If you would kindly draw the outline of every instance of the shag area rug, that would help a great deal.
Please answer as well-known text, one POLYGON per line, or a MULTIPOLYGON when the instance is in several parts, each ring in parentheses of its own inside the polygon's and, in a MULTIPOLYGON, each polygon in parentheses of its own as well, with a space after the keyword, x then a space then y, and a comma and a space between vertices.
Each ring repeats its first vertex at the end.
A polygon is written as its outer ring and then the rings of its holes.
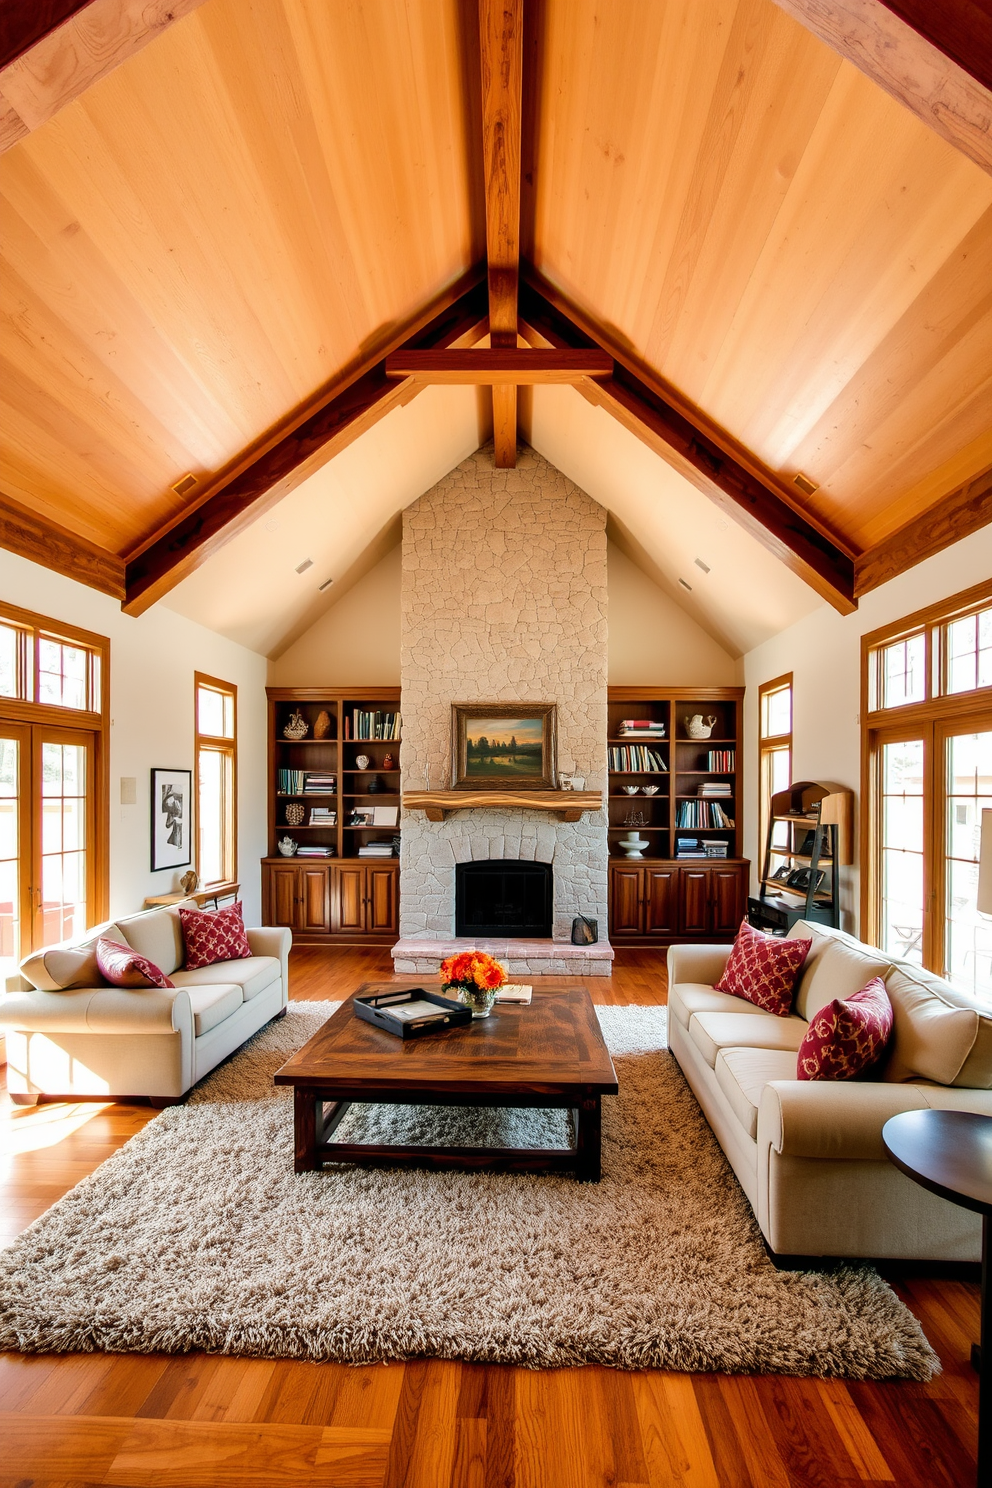
MULTIPOLYGON (((0 1258, 0 1346, 27 1351, 190 1351, 357 1362, 425 1356, 550 1367, 596 1362, 617 1367, 927 1379, 940 1367, 915 1318, 871 1267, 851 1266, 827 1273, 779 1273, 768 1260, 749 1206, 666 1045, 664 1009, 608 1006, 597 1010, 618 1071, 620 1095, 604 1099, 603 1179, 582 1185, 568 1177, 339 1168, 294 1176, 292 1094, 272 1086, 272 1074, 334 1011, 331 1003, 290 1003, 287 1018, 266 1028, 195 1090, 186 1105, 166 1110, 38 1220, 0 1258)), ((368 1141, 554 1146, 571 1140, 565 1112, 354 1106, 337 1134, 368 1141)))

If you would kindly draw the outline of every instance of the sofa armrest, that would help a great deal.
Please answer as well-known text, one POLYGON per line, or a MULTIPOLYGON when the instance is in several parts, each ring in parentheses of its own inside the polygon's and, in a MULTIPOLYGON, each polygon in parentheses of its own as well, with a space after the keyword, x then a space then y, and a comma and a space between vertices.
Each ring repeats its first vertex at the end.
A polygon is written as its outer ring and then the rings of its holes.
POLYGON ((132 990, 113 987, 75 989, 56 993, 39 991, 7 993, 0 1001, 0 1026, 20 1032, 50 1034, 93 1033, 153 1035, 180 1033, 193 1040, 193 1018, 189 995, 184 988, 161 989, 151 988, 132 990))
POLYGON ((288 997, 289 975, 288 959, 292 944, 292 931, 285 927, 265 927, 248 928, 247 935, 252 955, 274 957, 280 961, 283 985, 284 998, 288 997))
POLYGON ((992 1091, 951 1088, 932 1084, 782 1080, 768 1082, 762 1093, 759 1107, 757 1137, 760 1152, 769 1146, 784 1157, 883 1161, 887 1158, 881 1135, 884 1124, 892 1116, 913 1110, 950 1107, 992 1115, 992 1091))
POLYGON ((667 956, 669 987, 679 983, 694 983, 712 986, 720 980, 729 958, 731 947, 727 945, 682 944, 669 946, 667 956))

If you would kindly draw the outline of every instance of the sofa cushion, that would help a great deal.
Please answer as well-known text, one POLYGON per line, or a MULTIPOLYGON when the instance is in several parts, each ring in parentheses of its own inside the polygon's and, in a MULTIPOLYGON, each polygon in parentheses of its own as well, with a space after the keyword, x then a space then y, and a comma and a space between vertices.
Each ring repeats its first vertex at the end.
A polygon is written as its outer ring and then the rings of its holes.
POLYGON ((795 1073, 795 1061, 791 1051, 739 1048, 722 1049, 714 1066, 716 1079, 741 1125, 753 1141, 757 1135, 758 1110, 763 1089, 770 1080, 785 1080, 793 1078, 795 1073))
POLYGON ((873 978, 865 987, 846 1000, 835 999, 817 1012, 809 1023, 797 1056, 796 1077, 801 1080, 852 1080, 868 1070, 882 1057, 893 1027, 892 1008, 881 978, 873 978))
POLYGON ((689 1035, 708 1065, 713 1069, 720 1049, 741 1047, 792 1052, 793 1061, 790 1067, 790 1077, 795 1078, 795 1058, 806 1031, 806 1023, 796 1017, 783 1018, 768 1013, 758 1016, 738 1013, 702 1013, 693 1015, 689 1025, 689 1035))
POLYGON ((185 945, 185 969, 194 970, 217 963, 250 957, 251 951, 244 926, 242 904, 238 901, 222 909, 211 911, 182 908, 180 914, 185 945))
POLYGON ((122 942, 101 936, 97 942, 96 952, 97 964, 104 979, 112 986, 131 989, 155 987, 163 989, 172 988, 174 984, 161 970, 145 957, 122 942))
POLYGON ((193 1014, 195 1036, 198 1037, 212 1029, 232 1015, 244 1003, 240 986, 229 984, 202 984, 196 985, 186 985, 184 990, 188 994, 193 1014))
POLYGON ((189 987, 208 985, 233 984, 241 987, 244 1002, 248 1002, 265 990, 280 977, 281 971, 280 963, 276 958, 260 956, 218 963, 204 968, 178 971, 174 974, 173 980, 176 986, 189 987))
POLYGON ((713 987, 704 984, 684 983, 670 986, 668 1005, 670 1010, 683 1027, 688 1027, 691 1016, 698 1012, 727 1012, 762 1016, 762 1010, 752 1004, 732 995, 716 991, 713 987))
POLYGON ((153 909, 122 919, 119 925, 125 942, 153 962, 168 977, 184 964, 184 945, 179 910, 191 905, 195 907, 195 899, 178 904, 153 909))
POLYGON ((34 987, 47 992, 57 992, 82 987, 100 987, 106 985, 97 964, 96 945, 101 936, 122 941, 122 932, 115 923, 95 928, 84 940, 52 946, 30 953, 20 964, 20 972, 34 987))
POLYGON ((900 963, 886 976, 886 989, 893 1007, 894 1028, 890 1052, 879 1078, 893 1083, 922 1078, 942 1084, 981 1089, 992 1089, 992 1010, 950 987, 944 980, 920 968, 900 963))
POLYGON ((797 984, 793 1011, 808 1021, 825 1005, 835 999, 848 1000, 874 977, 880 976, 884 979, 893 962, 881 952, 866 946, 844 932, 801 920, 792 927, 787 938, 811 939, 812 943, 797 984))
POLYGON ((791 1012, 796 981, 810 944, 809 940, 785 939, 765 934, 743 921, 738 931, 723 975, 716 985, 716 990, 740 997, 777 1016, 786 1017, 791 1012))

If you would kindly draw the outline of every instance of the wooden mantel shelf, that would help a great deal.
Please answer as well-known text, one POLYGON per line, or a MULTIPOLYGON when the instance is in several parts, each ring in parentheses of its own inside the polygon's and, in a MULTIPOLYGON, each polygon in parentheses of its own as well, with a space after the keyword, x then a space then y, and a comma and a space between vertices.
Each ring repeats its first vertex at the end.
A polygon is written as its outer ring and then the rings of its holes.
POLYGON ((491 790, 404 791, 402 802, 404 808, 410 810, 423 810, 430 821, 442 822, 447 811, 480 808, 503 809, 510 808, 548 811, 556 814, 564 821, 577 822, 583 812, 602 809, 603 794, 594 791, 570 792, 557 790, 513 791, 491 790))

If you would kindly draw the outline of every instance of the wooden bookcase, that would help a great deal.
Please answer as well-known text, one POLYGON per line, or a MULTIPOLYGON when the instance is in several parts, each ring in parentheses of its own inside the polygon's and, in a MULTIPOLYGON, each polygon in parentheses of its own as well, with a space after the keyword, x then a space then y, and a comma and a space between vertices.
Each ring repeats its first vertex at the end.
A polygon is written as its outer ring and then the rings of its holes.
POLYGON ((644 740, 641 745, 658 757, 664 769, 617 769, 612 755, 608 779, 610 898, 610 939, 616 943, 662 944, 683 940, 731 940, 745 914, 750 863, 741 856, 742 830, 743 688, 657 688, 616 686, 608 691, 607 748, 613 750, 638 744, 637 736, 618 733, 623 718, 650 719, 665 726, 665 738, 644 740), (680 813, 700 801, 699 786, 708 780, 729 784, 731 794, 716 801, 734 825, 679 826, 680 813), (693 858, 677 856, 677 837, 726 843, 726 858, 693 858), (642 859, 628 859, 619 846, 619 839, 634 828, 629 819, 632 814, 642 814, 645 823, 636 828, 649 842, 642 859), (699 740, 688 736, 685 720, 698 713, 717 720, 710 738, 699 740), (732 759, 719 763, 733 768, 711 768, 710 752, 731 753, 732 759), (652 796, 624 793, 627 785, 659 787, 652 796))
POLYGON ((295 940, 302 943, 371 944, 393 943, 398 933, 398 858, 359 857, 359 847, 372 842, 393 842, 400 826, 352 826, 349 819, 354 810, 400 805, 400 738, 356 738, 356 714, 399 714, 400 688, 268 688, 268 852, 262 863, 264 923, 292 927, 295 940), (280 790, 281 771, 334 775, 333 791, 280 790), (284 857, 276 845, 286 835, 300 843, 332 848, 331 857, 284 857), (283 731, 294 710, 309 724, 303 740, 286 739, 283 731), (334 825, 310 821, 314 806, 336 812, 334 825), (330 727, 325 739, 314 739, 314 727, 322 711, 329 715, 330 727), (304 807, 303 824, 287 824, 287 807, 304 807), (359 767, 358 756, 368 756, 369 766, 359 767), (369 790, 374 777, 379 788, 369 790))

